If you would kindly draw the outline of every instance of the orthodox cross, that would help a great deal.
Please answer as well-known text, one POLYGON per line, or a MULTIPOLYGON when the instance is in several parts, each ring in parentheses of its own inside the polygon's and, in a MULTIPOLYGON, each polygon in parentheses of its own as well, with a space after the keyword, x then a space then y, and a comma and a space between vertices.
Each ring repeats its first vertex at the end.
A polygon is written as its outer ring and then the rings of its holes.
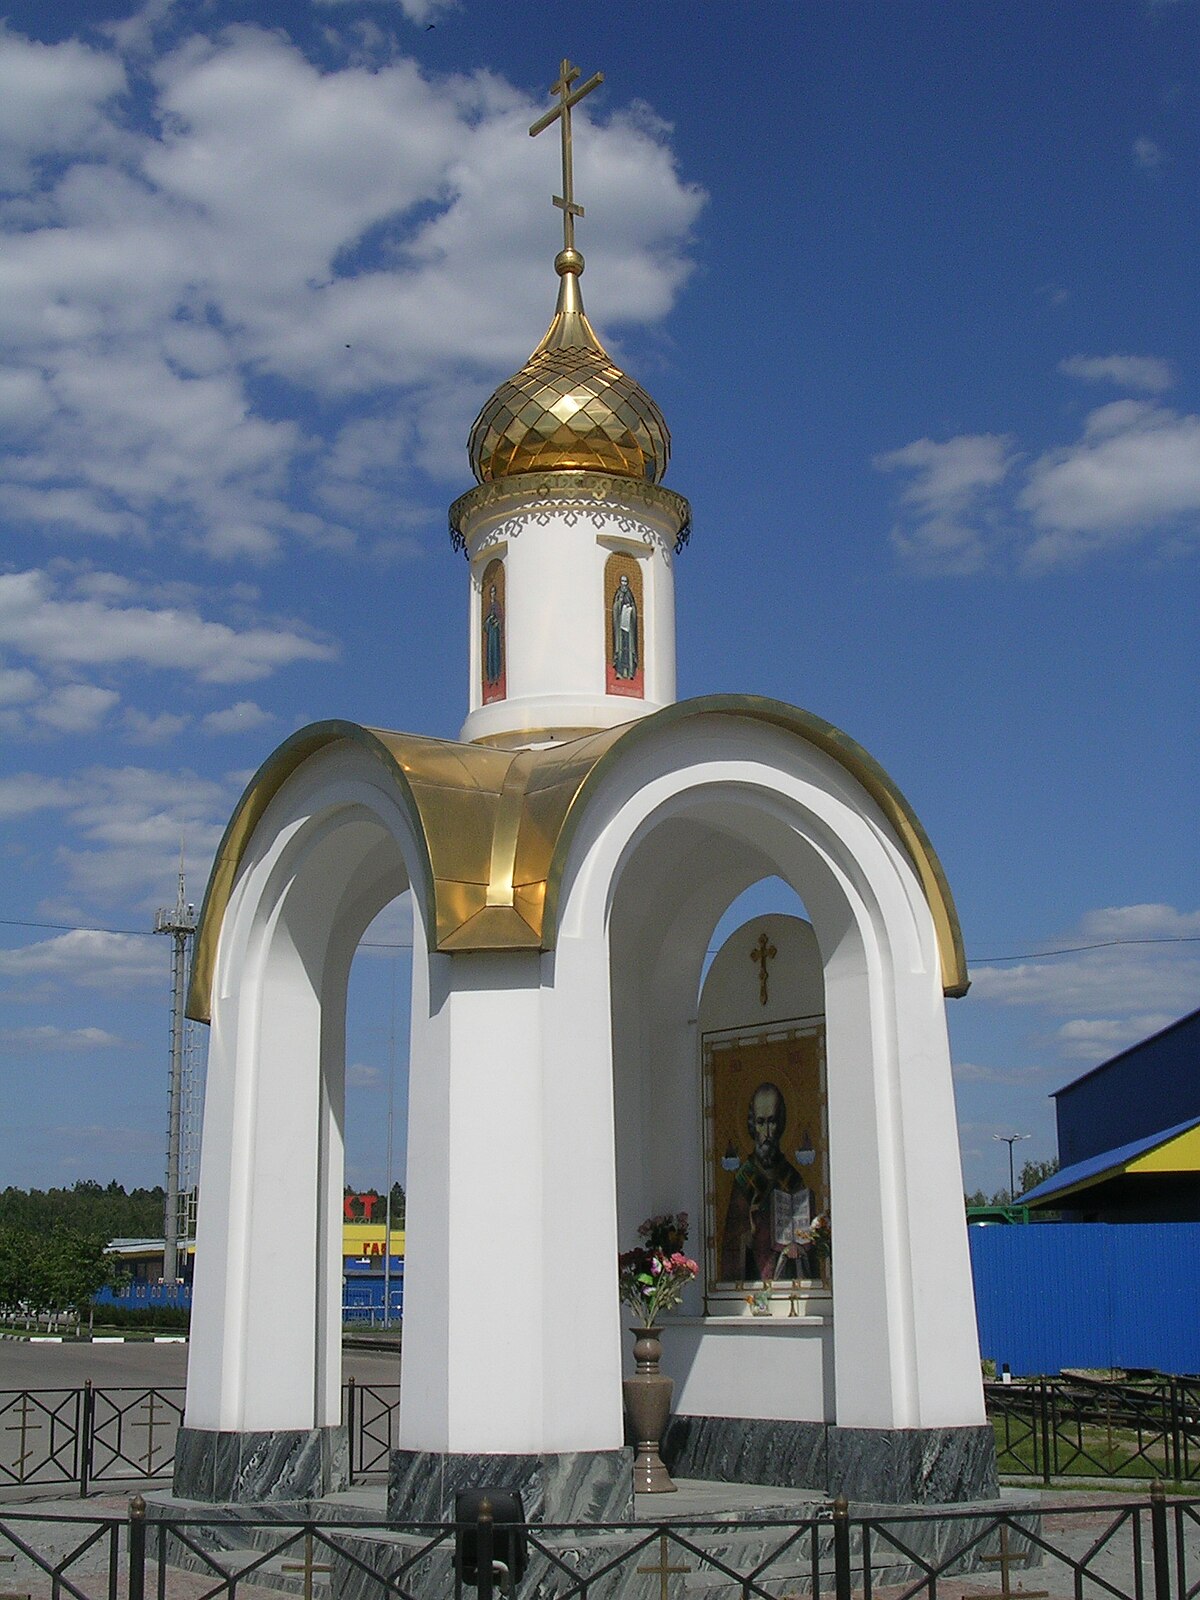
POLYGON ((331 1565, 315 1563, 313 1559, 314 1551, 314 1538, 311 1529, 306 1531, 304 1546, 305 1555, 303 1563, 281 1563, 279 1570, 284 1573, 293 1572, 303 1572, 303 1592, 304 1600, 313 1600, 313 1576, 317 1573, 328 1574, 333 1570, 331 1565))
POLYGON ((561 125, 562 165, 562 195, 553 196, 553 204, 563 210, 564 250, 574 250, 574 218, 585 216, 584 208, 574 203, 571 119, 571 108, 604 81, 604 73, 598 72, 573 91, 570 86, 580 77, 580 70, 564 58, 561 63, 559 78, 551 87, 551 93, 559 95, 559 103, 546 113, 529 128, 530 137, 536 136, 558 119, 561 125))
POLYGON ((764 930, 760 935, 756 944, 750 952, 750 957, 760 968, 760 1002, 764 1007, 768 1002, 768 962, 776 958, 778 953, 776 948, 769 940, 768 936, 764 930))
POLYGON ((1009 1530, 1007 1524, 1001 1524, 999 1531, 999 1554, 981 1554, 980 1562, 1000 1565, 1001 1587, 995 1594, 978 1596, 976 1600, 1047 1600, 1048 1591, 1027 1591, 1019 1586, 1015 1591, 1011 1586, 1011 1570, 1014 1565, 1024 1564, 1025 1558, 1014 1555, 1011 1551, 1009 1541, 1009 1530))
POLYGON ((25 1463, 33 1453, 28 1444, 29 1435, 43 1432, 41 1423, 30 1426, 30 1417, 29 1396, 27 1392, 22 1392, 19 1405, 16 1409, 20 1421, 6 1427, 5 1431, 18 1432, 19 1453, 17 1459, 17 1470, 16 1481, 22 1484, 25 1480, 25 1463))
POLYGON ((655 1566, 643 1566, 636 1569, 637 1574, 658 1575, 660 1582, 660 1600, 669 1600, 669 1575, 689 1573, 693 1570, 686 1565, 670 1566, 668 1554, 668 1535, 660 1534, 659 1564, 655 1566))
POLYGON ((162 1411, 156 1412, 156 1391, 150 1389, 147 1400, 146 1420, 132 1424, 132 1428, 144 1429, 146 1433, 146 1455, 144 1464, 148 1474, 153 1472, 153 1457, 156 1451, 162 1449, 161 1444, 156 1444, 155 1432, 162 1427, 162 1411))

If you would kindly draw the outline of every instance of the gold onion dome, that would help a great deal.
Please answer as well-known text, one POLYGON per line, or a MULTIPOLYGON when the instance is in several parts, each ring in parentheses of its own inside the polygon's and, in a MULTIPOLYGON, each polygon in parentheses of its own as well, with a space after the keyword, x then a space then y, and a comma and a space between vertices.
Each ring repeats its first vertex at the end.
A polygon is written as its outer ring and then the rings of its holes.
POLYGON ((582 254, 568 247, 559 253, 554 263, 561 280, 556 311, 547 332, 524 366, 498 388, 480 411, 467 441, 472 471, 480 484, 524 472, 575 470, 597 471, 658 484, 664 474, 670 457, 670 435, 660 409, 645 391, 614 364, 592 329, 584 310, 578 281, 584 265, 582 254))

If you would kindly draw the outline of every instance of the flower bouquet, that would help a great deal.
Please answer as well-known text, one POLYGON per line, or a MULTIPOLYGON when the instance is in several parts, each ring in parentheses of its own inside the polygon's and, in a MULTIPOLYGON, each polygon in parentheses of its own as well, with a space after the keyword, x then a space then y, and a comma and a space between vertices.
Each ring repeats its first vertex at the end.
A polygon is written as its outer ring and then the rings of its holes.
POLYGON ((620 1298, 647 1327, 653 1327, 662 1313, 679 1305, 684 1289, 698 1274, 698 1263, 682 1253, 688 1232, 688 1215, 682 1213, 657 1215, 643 1222, 637 1231, 644 1242, 618 1257, 620 1298))

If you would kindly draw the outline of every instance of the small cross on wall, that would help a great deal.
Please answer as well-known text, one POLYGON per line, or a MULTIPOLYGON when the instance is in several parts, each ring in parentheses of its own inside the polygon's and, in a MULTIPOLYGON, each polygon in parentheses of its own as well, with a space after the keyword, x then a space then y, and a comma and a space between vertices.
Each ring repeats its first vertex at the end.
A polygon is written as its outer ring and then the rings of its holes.
POLYGON ((750 958, 759 966, 759 996, 761 1005, 766 1006, 768 1002, 768 963, 776 957, 778 953, 776 948, 770 941, 765 931, 760 934, 758 941, 750 952, 750 958))

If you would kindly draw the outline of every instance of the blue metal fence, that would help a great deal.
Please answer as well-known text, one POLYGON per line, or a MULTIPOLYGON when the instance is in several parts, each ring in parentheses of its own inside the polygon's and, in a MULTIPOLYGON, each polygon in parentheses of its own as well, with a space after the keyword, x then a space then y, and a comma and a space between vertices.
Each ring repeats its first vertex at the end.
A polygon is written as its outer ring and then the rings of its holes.
POLYGON ((1200 1223, 1124 1224, 1045 1224, 1022 1226, 972 1226, 969 1231, 981 1354, 1018 1375, 1054 1374, 1065 1368, 1149 1369, 1178 1374, 1200 1374, 1200 1223))

